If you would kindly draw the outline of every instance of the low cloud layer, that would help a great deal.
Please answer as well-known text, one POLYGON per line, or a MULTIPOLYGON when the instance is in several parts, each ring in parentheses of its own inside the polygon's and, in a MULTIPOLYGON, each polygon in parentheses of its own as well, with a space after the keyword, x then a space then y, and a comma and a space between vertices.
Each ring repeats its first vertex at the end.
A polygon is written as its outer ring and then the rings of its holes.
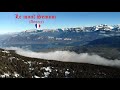
POLYGON ((9 47, 11 48, 5 48, 8 50, 15 50, 17 54, 28 57, 35 58, 45 59, 49 60, 53 60, 67 62, 74 62, 83 63, 87 63, 99 65, 111 66, 115 66, 120 67, 120 60, 109 60, 102 57, 98 55, 89 55, 88 53, 84 53, 78 54, 74 52, 64 51, 47 52, 33 52, 28 50, 24 50, 19 48, 13 47, 9 47))

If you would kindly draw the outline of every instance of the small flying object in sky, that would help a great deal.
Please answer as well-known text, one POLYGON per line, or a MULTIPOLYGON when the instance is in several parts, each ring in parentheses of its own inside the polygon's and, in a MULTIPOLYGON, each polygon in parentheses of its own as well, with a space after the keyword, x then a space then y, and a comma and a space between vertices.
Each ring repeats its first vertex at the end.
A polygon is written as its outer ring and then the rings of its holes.
POLYGON ((40 25, 41 26, 38 22, 37 24, 35 24, 36 29, 40 29, 40 25))

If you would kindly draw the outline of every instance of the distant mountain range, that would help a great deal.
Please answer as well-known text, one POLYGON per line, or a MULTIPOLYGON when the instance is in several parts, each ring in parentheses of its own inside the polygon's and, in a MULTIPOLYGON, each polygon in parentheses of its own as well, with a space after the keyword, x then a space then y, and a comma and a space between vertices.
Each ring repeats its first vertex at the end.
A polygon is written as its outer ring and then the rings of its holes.
MULTIPOLYGON (((39 52, 40 51, 44 52, 55 51, 70 51, 75 52, 79 54, 81 53, 96 54, 103 57, 108 59, 109 60, 120 60, 120 25, 114 25, 112 26, 104 24, 90 27, 64 28, 66 29, 48 29, 38 30, 32 29, 34 30, 28 30, 21 32, 9 34, 0 35, 0 44, 1 48, 10 47, 19 47, 21 48, 39 52)), ((120 78, 120 70, 119 68, 106 66, 89 64, 87 63, 81 63, 65 62, 50 60, 40 59, 27 57, 16 54, 13 50, 0 49, 0 78, 120 78)))
POLYGON ((68 47, 75 46, 82 46, 87 44, 94 40, 103 38, 107 37, 120 36, 120 25, 114 25, 112 26, 104 24, 102 24, 100 25, 88 27, 81 27, 73 28, 55 29, 51 29, 35 30, 36 29, 28 30, 24 30, 26 31, 10 34, 0 35, 0 46, 3 47, 11 47, 11 46, 15 47, 26 48, 35 51, 40 51, 45 49, 58 48, 68 47))
POLYGON ((49 29, 37 30, 31 29, 33 30, 27 30, 23 32, 26 32, 30 33, 41 32, 87 32, 100 31, 98 30, 103 31, 118 31, 119 33, 120 29, 120 25, 109 25, 105 24, 101 24, 99 25, 86 27, 82 27, 70 28, 66 28, 60 29, 62 28, 56 29, 49 29))

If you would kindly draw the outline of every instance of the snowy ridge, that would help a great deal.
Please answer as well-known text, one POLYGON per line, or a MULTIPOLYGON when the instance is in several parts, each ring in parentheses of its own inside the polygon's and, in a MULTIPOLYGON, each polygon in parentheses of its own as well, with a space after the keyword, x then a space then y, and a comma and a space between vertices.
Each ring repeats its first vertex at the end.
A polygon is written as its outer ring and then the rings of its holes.
POLYGON ((120 25, 119 24, 117 25, 109 25, 105 24, 101 24, 99 25, 87 27, 80 27, 70 28, 66 28, 52 29, 46 29, 38 30, 34 29, 23 31, 24 32, 28 32, 29 33, 42 31, 43 32, 88 32, 100 30, 104 31, 102 30, 107 31, 120 31, 120 25))

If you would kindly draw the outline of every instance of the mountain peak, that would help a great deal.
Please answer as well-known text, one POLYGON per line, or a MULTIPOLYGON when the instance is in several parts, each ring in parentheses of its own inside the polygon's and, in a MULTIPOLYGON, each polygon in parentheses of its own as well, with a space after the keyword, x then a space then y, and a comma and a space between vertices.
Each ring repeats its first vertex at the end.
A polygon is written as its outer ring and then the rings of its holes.
POLYGON ((92 26, 86 27, 88 26, 84 27, 80 27, 79 26, 77 27, 76 27, 72 28, 74 27, 70 28, 65 28, 51 29, 43 29, 41 30, 33 29, 22 31, 25 32, 31 33, 38 32, 67 32, 65 31, 70 32, 88 32, 95 31, 99 30, 100 32, 100 30, 104 31, 102 30, 107 31, 115 31, 117 29, 118 32, 120 29, 120 24, 116 25, 109 25, 105 24, 101 24, 99 25, 92 26))

